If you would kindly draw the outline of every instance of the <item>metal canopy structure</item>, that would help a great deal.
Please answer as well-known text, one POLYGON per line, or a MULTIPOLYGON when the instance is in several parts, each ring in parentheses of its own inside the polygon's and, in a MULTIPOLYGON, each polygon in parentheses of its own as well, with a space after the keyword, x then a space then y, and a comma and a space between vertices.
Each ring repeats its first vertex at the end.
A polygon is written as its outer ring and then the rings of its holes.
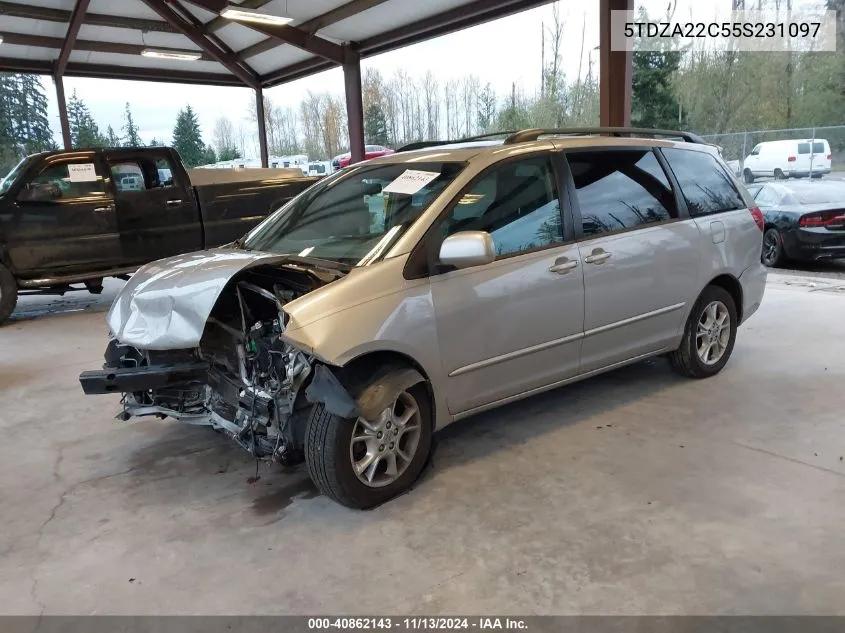
MULTIPOLYGON (((49 74, 55 82, 65 148, 71 148, 63 83, 64 76, 155 81, 223 86, 247 86, 255 91, 262 165, 267 166, 267 147, 263 111, 263 90, 339 66, 344 72, 350 145, 353 161, 364 158, 363 116, 360 58, 371 56, 546 4, 552 0, 27 0, 0 0, 0 71, 49 74), (230 19, 221 15, 228 8, 290 18, 287 24, 230 19)), ((628 125, 630 117, 630 54, 609 51, 610 9, 632 9, 633 0, 600 0, 602 27, 601 76, 603 125, 628 125)))

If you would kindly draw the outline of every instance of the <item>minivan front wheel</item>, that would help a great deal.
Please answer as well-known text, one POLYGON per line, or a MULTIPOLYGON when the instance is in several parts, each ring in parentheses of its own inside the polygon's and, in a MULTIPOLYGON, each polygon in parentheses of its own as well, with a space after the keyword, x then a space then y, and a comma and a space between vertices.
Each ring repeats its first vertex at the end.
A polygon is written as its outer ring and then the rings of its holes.
MULTIPOLYGON (((421 473, 431 449, 433 428, 431 404, 424 382, 391 393, 382 411, 369 418, 345 419, 328 412, 322 404, 315 404, 306 427, 305 452, 307 469, 312 481, 323 494, 348 507, 363 509, 378 505, 408 490, 421 473)), ((376 381, 367 388, 375 392, 392 383, 389 375, 384 379, 376 381)))
POLYGON ((735 302, 729 292, 720 286, 708 286, 699 297, 687 321, 680 347, 669 355, 670 363, 674 371, 689 378, 704 378, 712 376, 721 371, 730 357, 734 346, 738 322, 735 302))

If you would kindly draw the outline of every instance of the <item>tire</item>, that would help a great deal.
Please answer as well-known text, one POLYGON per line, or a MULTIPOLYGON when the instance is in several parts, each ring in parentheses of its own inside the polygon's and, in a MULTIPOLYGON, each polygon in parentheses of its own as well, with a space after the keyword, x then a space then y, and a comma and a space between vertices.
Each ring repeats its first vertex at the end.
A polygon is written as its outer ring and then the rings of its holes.
POLYGON ((824 174, 818 173, 820 174, 814 174, 810 177, 813 179, 819 179, 823 178, 824 174))
MULTIPOLYGON (((389 457, 373 459, 374 468, 368 466, 359 477, 353 466, 356 454, 366 448, 366 454, 358 457, 363 464, 370 453, 370 444, 362 441, 353 442, 353 430, 358 438, 370 433, 363 425, 362 419, 345 419, 328 412, 322 404, 314 405, 307 423, 304 447, 306 466, 311 479, 322 494, 345 506, 356 509, 372 508, 407 491, 417 479, 425 466, 432 445, 433 421, 430 399, 424 383, 419 383, 398 393, 393 406, 384 410, 396 412, 398 407, 413 403, 417 407, 419 431, 414 442, 414 452, 404 465, 395 453, 392 462, 397 466, 398 476, 393 480, 387 472, 389 457), (368 484, 363 481, 369 474, 373 483, 368 484)), ((381 433, 398 433, 397 425, 391 425, 389 421, 380 423, 381 433)), ((409 450, 410 444, 402 438, 411 437, 405 432, 395 444, 409 450)), ((378 379, 367 388, 378 387, 383 382, 378 379)), ((393 446, 382 439, 384 448, 393 446)), ((409 409, 400 409, 397 418, 409 409)), ((379 423, 369 423, 374 429, 379 423)), ((378 445, 372 449, 378 455, 378 445)))
POLYGON ((761 262, 768 267, 776 267, 784 265, 787 259, 784 252, 782 236, 777 229, 772 227, 766 230, 763 237, 763 242, 761 256, 761 262))
MULTIPOLYGON (((686 324, 681 344, 678 349, 669 355, 670 364, 673 370, 682 376, 698 379, 710 377, 720 372, 730 358, 734 346, 738 324, 736 306, 733 298, 728 291, 721 287, 712 285, 705 288, 694 305, 686 324), (721 317, 723 308, 727 315, 725 324, 729 329, 726 336, 717 333, 716 338, 724 346, 717 360, 714 353, 711 359, 715 362, 705 362, 699 352, 699 326, 707 318, 707 314, 714 304, 721 306, 716 313, 721 317)), ((703 342, 706 346, 708 342, 708 334, 704 334, 703 342)))
POLYGON ((747 184, 751 184, 754 182, 755 178, 753 174, 749 169, 745 169, 743 173, 744 182, 747 184))
POLYGON ((17 302, 18 290, 17 284, 11 272, 4 266, 0 263, 0 325, 12 314, 17 302))
POLYGON ((777 168, 776 170, 775 168, 773 175, 776 180, 786 180, 787 178, 784 173, 781 169, 777 168))

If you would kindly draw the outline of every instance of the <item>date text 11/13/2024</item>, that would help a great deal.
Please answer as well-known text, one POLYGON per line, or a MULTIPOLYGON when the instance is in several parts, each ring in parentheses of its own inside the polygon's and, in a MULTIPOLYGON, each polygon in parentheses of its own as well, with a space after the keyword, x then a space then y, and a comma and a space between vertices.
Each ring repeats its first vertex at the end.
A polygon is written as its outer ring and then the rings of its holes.
POLYGON ((524 620, 519 618, 479 617, 474 618, 460 617, 404 617, 400 618, 380 617, 336 617, 308 618, 308 630, 366 631, 397 630, 486 630, 526 630, 527 626, 524 620))

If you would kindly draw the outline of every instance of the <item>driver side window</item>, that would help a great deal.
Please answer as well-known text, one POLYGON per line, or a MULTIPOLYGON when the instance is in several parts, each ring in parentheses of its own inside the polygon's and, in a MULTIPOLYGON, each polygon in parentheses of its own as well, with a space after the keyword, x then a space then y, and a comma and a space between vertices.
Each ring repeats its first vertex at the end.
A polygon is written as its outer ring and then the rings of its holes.
POLYGON ((507 257, 531 250, 564 243, 564 236, 555 176, 549 156, 543 156, 504 164, 490 169, 466 191, 442 221, 441 234, 443 238, 461 231, 486 231, 492 235, 498 258, 507 257))
POLYGON ((22 198, 30 201, 63 200, 105 195, 105 187, 102 175, 97 168, 96 164, 90 163, 63 163, 50 166, 37 175, 21 193, 22 198))

